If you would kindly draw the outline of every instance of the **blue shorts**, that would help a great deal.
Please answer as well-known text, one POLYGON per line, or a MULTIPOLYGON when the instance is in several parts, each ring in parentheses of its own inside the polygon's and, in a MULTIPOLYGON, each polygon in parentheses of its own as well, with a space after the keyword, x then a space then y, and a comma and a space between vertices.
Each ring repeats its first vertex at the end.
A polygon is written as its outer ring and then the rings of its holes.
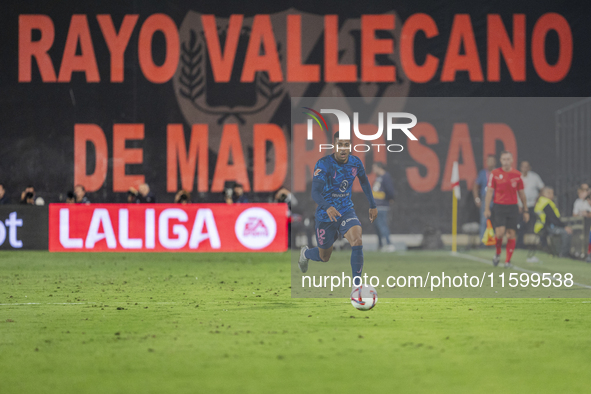
POLYGON ((351 209, 342 215, 343 216, 338 217, 336 222, 320 222, 316 219, 316 239, 318 247, 324 249, 329 249, 338 238, 338 233, 343 237, 351 227, 361 224, 355 213, 354 209, 351 209))

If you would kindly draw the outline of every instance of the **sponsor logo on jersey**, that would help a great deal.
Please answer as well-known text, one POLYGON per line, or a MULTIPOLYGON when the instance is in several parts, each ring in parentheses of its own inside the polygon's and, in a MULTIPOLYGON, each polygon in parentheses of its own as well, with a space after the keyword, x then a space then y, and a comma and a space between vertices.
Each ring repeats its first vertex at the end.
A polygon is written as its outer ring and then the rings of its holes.
POLYGON ((343 221, 342 221, 341 225, 342 227, 346 226, 346 224, 350 221, 355 220, 359 220, 355 217, 353 218, 349 218, 343 221))
POLYGON ((345 192, 347 189, 349 184, 347 180, 343 180, 340 185, 339 188, 339 189, 341 192, 345 192))

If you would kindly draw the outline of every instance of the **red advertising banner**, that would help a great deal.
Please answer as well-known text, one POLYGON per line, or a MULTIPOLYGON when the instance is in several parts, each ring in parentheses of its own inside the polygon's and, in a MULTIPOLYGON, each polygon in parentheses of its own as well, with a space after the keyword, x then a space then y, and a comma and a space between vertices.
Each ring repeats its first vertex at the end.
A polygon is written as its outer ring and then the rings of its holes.
POLYGON ((63 204, 49 204, 49 250, 54 252, 75 251, 87 251, 164 252, 169 251, 192 252, 280 252, 287 250, 287 204, 191 204, 187 205, 173 204, 95 204, 85 205, 63 204))

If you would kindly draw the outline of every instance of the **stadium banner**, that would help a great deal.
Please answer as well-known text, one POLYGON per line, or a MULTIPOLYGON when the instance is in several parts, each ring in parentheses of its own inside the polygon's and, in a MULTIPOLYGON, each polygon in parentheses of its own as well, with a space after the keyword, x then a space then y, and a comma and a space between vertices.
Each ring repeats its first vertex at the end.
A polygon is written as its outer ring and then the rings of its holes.
MULTIPOLYGON (((84 186, 92 203, 125 203, 128 189, 148 182, 158 202, 172 202, 180 188, 192 193, 193 202, 222 202, 225 183, 240 182, 253 202, 268 202, 277 190, 292 183, 289 169, 292 134, 289 103, 291 97, 412 97, 587 96, 591 90, 591 80, 587 76, 591 52, 587 43, 591 27, 582 16, 591 13, 590 2, 490 0, 484 4, 466 0, 450 2, 385 1, 359 2, 352 9, 335 0, 311 3, 254 1, 244 2, 196 2, 187 0, 96 2, 27 2, 7 0, 0 3, 2 25, 0 86, 4 92, 0 157, 0 178, 14 202, 25 184, 31 184, 48 202, 62 202, 76 183, 84 186)), ((541 150, 555 132, 527 129, 515 137, 535 170, 549 183, 555 182, 556 155, 545 155, 541 150)), ((411 201, 417 194, 435 201, 451 194, 439 187, 416 190, 404 187, 406 169, 424 168, 420 159, 388 164, 389 171, 401 173, 399 195, 411 201)), ((419 233, 424 230, 414 218, 398 217, 396 233, 419 233)), ((425 184, 445 185, 448 179, 442 171, 430 172, 425 184)), ((424 214, 419 221, 444 230, 447 222, 424 214)), ((437 136, 440 145, 452 139, 452 129, 442 129, 437 136)), ((436 151, 438 163, 450 161, 446 151, 436 151)), ((474 150, 477 168, 483 161, 480 150, 474 150)), ((471 128, 468 135, 475 141, 477 133, 471 128)))
POLYGON ((0 250, 48 250, 48 208, 44 206, 20 205, 0 205, 0 250))
POLYGON ((287 250, 287 212, 285 203, 273 204, 95 204, 89 205, 49 204, 49 250, 53 252, 173 252, 281 252, 287 250))

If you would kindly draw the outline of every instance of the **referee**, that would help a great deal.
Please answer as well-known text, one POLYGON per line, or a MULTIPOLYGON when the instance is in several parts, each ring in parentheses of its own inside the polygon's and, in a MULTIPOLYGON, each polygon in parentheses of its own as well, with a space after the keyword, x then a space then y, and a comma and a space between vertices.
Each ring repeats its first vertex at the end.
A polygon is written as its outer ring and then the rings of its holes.
POLYGON ((517 194, 523 204, 523 216, 524 222, 529 222, 529 214, 526 196, 525 197, 523 180, 520 172, 516 170, 512 169, 513 159, 512 154, 507 151, 503 151, 500 156, 501 168, 494 169, 489 176, 485 201, 485 209, 484 214, 486 218, 490 218, 495 229, 496 243, 496 253, 493 259, 493 266, 499 265, 503 236, 507 233, 506 255, 505 268, 509 268, 512 255, 515 248, 517 223, 519 223, 519 209, 517 203, 517 194), (494 204, 491 216, 490 204, 494 194, 494 204))

